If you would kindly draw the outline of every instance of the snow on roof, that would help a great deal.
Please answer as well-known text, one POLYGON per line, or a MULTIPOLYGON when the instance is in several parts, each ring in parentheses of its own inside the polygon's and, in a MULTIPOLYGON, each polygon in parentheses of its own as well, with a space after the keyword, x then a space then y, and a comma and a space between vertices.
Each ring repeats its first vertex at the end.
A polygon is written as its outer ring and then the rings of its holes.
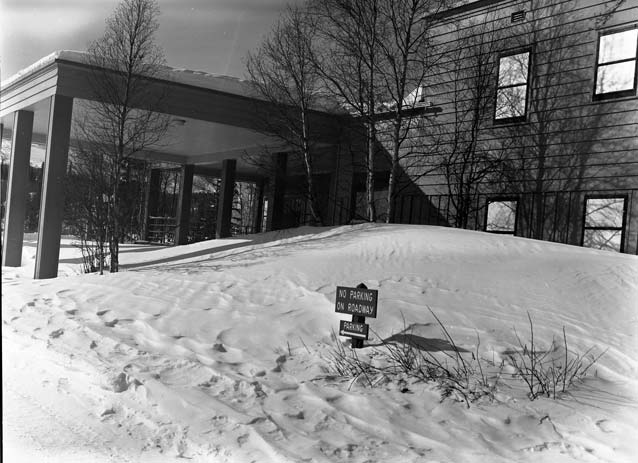
MULTIPOLYGON (((264 99, 251 81, 230 76, 209 73, 204 71, 175 68, 164 66, 162 70, 160 80, 207 89, 229 94, 259 99, 264 99)), ((23 69, 0 84, 1 88, 9 86, 57 61, 64 61, 87 65, 88 52, 69 50, 60 50, 52 53, 23 69)), ((318 95, 312 108, 318 111, 335 112, 340 106, 334 100, 324 95, 318 95)))
MULTIPOLYGON (((209 73, 202 71, 174 68, 166 66, 164 69, 165 73, 163 79, 171 82, 199 87, 237 95, 257 97, 256 91, 249 81, 230 76, 218 75, 209 73)), ((66 61, 83 64, 87 62, 87 53, 85 52, 70 50, 59 50, 48 55, 29 66, 21 70, 17 73, 1 83, 2 88, 9 86, 29 75, 32 74, 56 61, 66 61)))
POLYGON ((45 67, 56 60, 61 52, 57 51, 42 58, 36 62, 25 68, 19 71, 15 74, 7 79, 1 82, 0 87, 5 88, 26 76, 32 74, 41 69, 45 67))

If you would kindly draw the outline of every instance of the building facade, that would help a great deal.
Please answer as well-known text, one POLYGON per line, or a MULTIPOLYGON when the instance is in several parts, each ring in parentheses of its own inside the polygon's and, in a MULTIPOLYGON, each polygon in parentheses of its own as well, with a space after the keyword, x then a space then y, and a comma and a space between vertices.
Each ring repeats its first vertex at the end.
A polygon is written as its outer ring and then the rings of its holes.
POLYGON ((393 222, 447 225, 635 254, 638 250, 638 101, 637 92, 638 4, 635 0, 617 1, 585 0, 481 0, 467 3, 439 14, 434 36, 439 56, 421 91, 423 103, 441 108, 441 112, 413 130, 404 161, 407 183, 413 183, 397 200, 393 222))
MULTIPOLYGON (((638 254, 638 0, 479 0, 462 2, 433 16, 433 63, 423 84, 412 93, 421 106, 415 109, 418 121, 408 131, 401 153, 399 182, 392 217, 379 217, 390 222, 458 227, 634 254, 638 254)), ((174 219, 176 244, 188 243, 193 175, 219 177, 219 198, 216 216, 216 237, 230 236, 235 182, 241 181, 255 184, 252 233, 309 223, 303 162, 294 149, 263 129, 271 108, 247 81, 170 68, 161 77, 148 80, 147 92, 166 94, 164 112, 173 119, 165 142, 137 154, 138 160, 179 165, 179 196, 174 219)), ((81 52, 56 52, 1 84, 0 111, 3 144, 11 150, 3 240, 3 265, 20 265, 25 218, 28 168, 33 151, 42 151, 44 165, 38 229, 39 235, 35 278, 56 277, 64 210, 63 203, 68 158, 78 140, 74 127, 87 115, 96 97, 89 84, 92 69, 81 52)), ((323 225, 339 225, 365 218, 365 147, 360 143, 360 121, 319 110, 312 112, 313 124, 322 128, 315 145, 314 182, 323 225)), ((377 209, 382 212, 387 201, 389 163, 388 122, 381 116, 378 121, 377 159, 374 172, 377 209)), ((152 215, 158 172, 150 175, 146 210, 152 215)))

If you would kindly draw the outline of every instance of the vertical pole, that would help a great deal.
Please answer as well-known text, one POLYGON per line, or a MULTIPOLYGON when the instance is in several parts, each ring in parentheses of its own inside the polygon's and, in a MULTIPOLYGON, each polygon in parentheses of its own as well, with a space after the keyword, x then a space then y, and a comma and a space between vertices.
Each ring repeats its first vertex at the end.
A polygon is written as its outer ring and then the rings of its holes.
POLYGON ((285 184, 287 164, 287 153, 278 153, 273 156, 273 162, 274 172, 271 178, 271 188, 269 188, 269 206, 268 223, 267 230, 278 230, 284 228, 284 210, 285 184))
POLYGON ((231 232, 232 209, 234 194, 236 163, 236 159, 224 159, 222 165, 222 174, 218 205, 216 235, 216 239, 231 237, 231 232))
POLYGON ((24 223, 26 211, 26 200, 29 170, 29 165, 34 114, 30 111, 21 110, 14 112, 14 120, 9 171, 7 206, 5 221, 2 261, 2 266, 19 267, 21 262, 24 232, 24 223))
POLYGON ((175 237, 175 244, 178 245, 188 244, 188 235, 190 223, 190 214, 192 189, 194 170, 194 165, 183 165, 180 178, 180 185, 177 216, 177 225, 175 237))
POLYGON ((149 238, 149 233, 150 217, 157 214, 157 209, 160 191, 160 179, 161 169, 151 169, 149 182, 146 187, 145 202, 145 217, 143 233, 143 239, 148 240, 149 238))
MULTIPOLYGON (((351 344, 352 348, 363 348, 363 339, 353 338, 351 340, 351 344)), ((352 320, 350 320, 354 323, 365 323, 365 316, 357 315, 352 314, 352 320)), ((368 289, 366 285, 364 283, 360 283, 356 288, 361 289, 368 289)))
POLYGON ((66 168, 68 157, 73 104, 73 98, 55 94, 51 99, 48 127, 48 133, 44 166, 43 177, 42 194, 38 232, 38 242, 35 266, 34 279, 53 278, 57 277, 58 269, 61 233, 64 210, 65 184, 66 168))

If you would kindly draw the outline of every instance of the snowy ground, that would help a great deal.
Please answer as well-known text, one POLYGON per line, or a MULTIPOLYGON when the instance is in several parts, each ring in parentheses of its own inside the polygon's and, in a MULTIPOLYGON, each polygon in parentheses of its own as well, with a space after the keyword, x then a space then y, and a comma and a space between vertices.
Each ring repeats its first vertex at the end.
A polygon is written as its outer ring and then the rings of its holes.
MULTIPOLYGON (((434 227, 361 225, 326 229, 305 229, 266 234, 241 240, 219 240, 174 248, 131 246, 122 251, 123 272, 106 276, 80 275, 77 250, 66 241, 62 251, 61 278, 32 281, 34 241, 26 241, 21 269, 2 268, 3 460, 9 462, 157 462, 189 460, 195 462, 623 462, 636 461, 638 419, 638 261, 636 257, 510 237, 434 227), (536 342, 547 346, 566 329, 570 349, 582 353, 594 345, 596 352, 608 349, 589 376, 559 400, 540 398, 531 402, 520 379, 503 379, 493 401, 474 402, 470 408, 452 398, 444 399, 432 383, 386 381, 371 389, 361 382, 334 376, 327 360, 334 345, 330 335, 344 316, 334 313, 336 285, 355 286, 361 282, 379 291, 379 317, 368 320, 374 333, 369 344, 401 334, 408 323, 425 349, 446 350, 446 341, 427 307, 436 313, 462 349, 479 351, 480 356, 497 362, 519 346, 513 328, 526 340, 529 314, 534 322, 536 342)), ((365 347, 362 357, 376 348, 365 347)))

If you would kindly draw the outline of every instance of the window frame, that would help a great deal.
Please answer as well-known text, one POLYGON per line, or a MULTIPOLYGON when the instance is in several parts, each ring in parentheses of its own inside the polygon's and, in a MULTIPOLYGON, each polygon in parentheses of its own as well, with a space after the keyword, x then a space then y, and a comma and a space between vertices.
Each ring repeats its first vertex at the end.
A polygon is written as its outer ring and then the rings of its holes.
POLYGON ((597 37, 596 54, 594 65, 592 100, 597 101, 619 98, 635 96, 638 82, 638 41, 637 39, 636 52, 634 58, 612 61, 601 65, 603 66, 607 66, 631 61, 635 61, 634 70, 634 77, 633 88, 629 89, 611 92, 600 93, 596 93, 598 81, 598 71, 601 64, 599 62, 600 57, 601 39, 605 36, 626 32, 634 29, 638 29, 638 24, 631 25, 633 26, 611 29, 599 32, 597 37))
POLYGON ((521 122, 526 122, 529 108, 529 102, 531 94, 530 89, 530 78, 532 66, 532 62, 533 52, 532 47, 526 47, 498 54, 497 63, 497 72, 496 87, 494 97, 493 124, 503 124, 521 122), (528 62, 525 86, 525 106, 523 115, 503 118, 497 118, 498 99, 499 89, 518 87, 522 86, 522 84, 509 85, 503 87, 499 86, 500 76, 500 63, 503 58, 517 55, 527 53, 528 55, 528 62))
POLYGON ((491 196, 486 199, 485 213, 483 231, 494 234, 515 236, 518 230, 519 222, 519 210, 520 198, 517 196, 491 196), (514 226, 513 231, 488 230, 487 227, 488 227, 489 207, 491 203, 504 202, 509 202, 516 202, 516 209, 514 215, 514 226))
MULTIPOLYGON (((621 232, 620 239, 620 246, 619 253, 624 253, 625 245, 628 205, 628 194, 616 194, 610 193, 608 194, 589 194, 585 195, 582 211, 582 228, 580 244, 581 247, 585 247, 584 244, 585 234, 586 230, 618 230, 621 232), (586 225, 587 213, 587 202, 592 199, 622 199, 623 203, 622 222, 621 227, 589 227, 586 225)), ((586 247, 589 249, 595 249, 599 250, 601 249, 586 247)))

